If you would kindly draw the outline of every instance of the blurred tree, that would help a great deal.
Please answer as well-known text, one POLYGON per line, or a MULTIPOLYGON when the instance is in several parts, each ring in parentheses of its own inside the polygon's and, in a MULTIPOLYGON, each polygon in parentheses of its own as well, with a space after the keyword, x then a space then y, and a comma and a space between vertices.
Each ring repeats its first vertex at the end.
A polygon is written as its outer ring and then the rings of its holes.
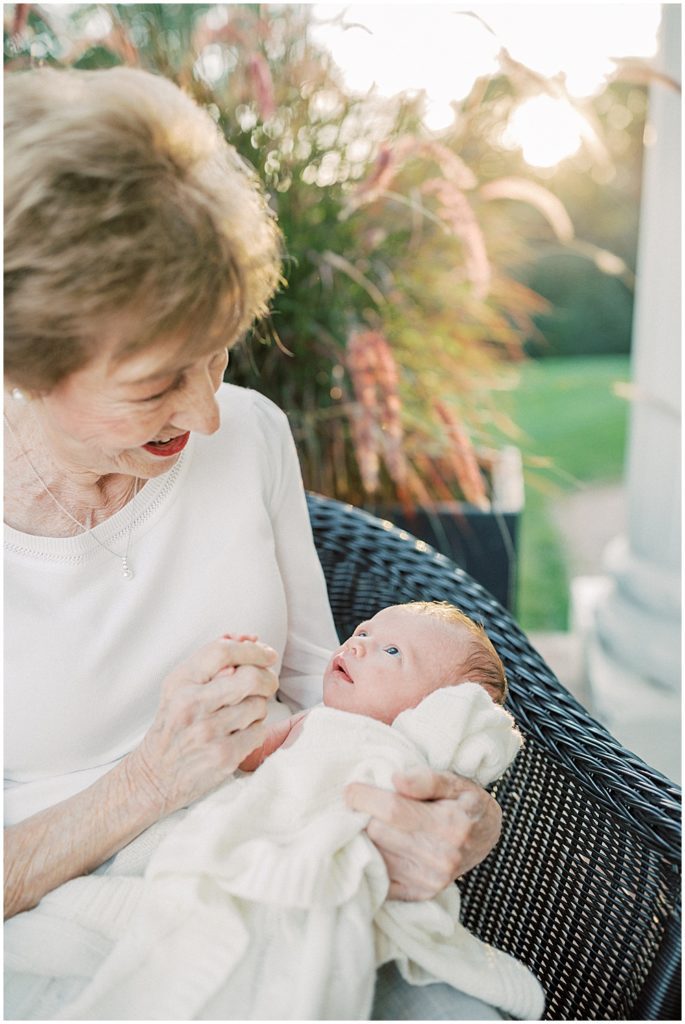
MULTIPOLYGON (((631 345, 634 282, 647 99, 647 86, 619 78, 589 102, 605 148, 605 159, 598 163, 584 150, 554 169, 545 180, 548 188, 562 200, 572 219, 578 235, 593 247, 584 252, 582 246, 562 252, 551 247, 545 250, 520 273, 520 280, 550 301, 551 311, 535 318, 544 340, 530 339, 525 348, 535 356, 629 353, 631 345)), ((630 67, 619 73, 630 75, 630 67)))

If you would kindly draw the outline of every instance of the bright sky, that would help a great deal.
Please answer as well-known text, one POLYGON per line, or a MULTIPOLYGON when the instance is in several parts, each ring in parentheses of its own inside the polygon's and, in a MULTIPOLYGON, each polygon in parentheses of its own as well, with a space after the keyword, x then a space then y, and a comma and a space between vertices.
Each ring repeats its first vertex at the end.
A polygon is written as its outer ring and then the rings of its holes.
MULTIPOLYGON (((340 25, 322 24, 317 30, 318 39, 329 47, 351 88, 364 93, 375 85, 382 96, 404 91, 425 90, 428 98, 427 125, 437 130, 447 126, 454 116, 449 102, 466 97, 476 76, 497 69, 496 56, 502 44, 516 60, 547 76, 564 71, 569 92, 576 97, 592 95, 615 66, 610 58, 631 56, 642 59, 654 57, 660 16, 659 3, 557 3, 550 1, 535 4, 503 3, 348 4, 313 4, 316 15, 324 23, 343 13, 345 23, 359 26, 344 30, 340 25), (482 21, 463 12, 475 12, 482 21)), ((520 108, 520 123, 510 125, 510 131, 530 143, 526 159, 545 167, 578 147, 581 130, 570 107, 555 110, 538 105, 538 110, 520 108), (541 129, 551 141, 544 152, 531 143, 531 134, 541 129)))
MULTIPOLYGON (((430 3, 310 4, 319 23, 314 38, 330 49, 350 88, 364 94, 374 87, 381 95, 391 96, 404 91, 425 91, 427 98, 426 125, 437 131, 451 124, 454 114, 451 103, 467 96, 477 76, 497 70, 497 54, 503 45, 515 59, 546 76, 563 72, 570 95, 580 98, 594 94, 615 67, 612 57, 652 58, 656 52, 661 9, 660 3, 585 2, 489 3, 460 4, 448 0, 430 3)), ((521 150, 528 163, 538 168, 551 167, 578 150, 588 126, 571 105, 547 96, 536 96, 522 102, 503 128, 502 143, 521 150)), ((97 32, 108 31, 109 18, 101 14, 92 20, 97 32)), ((203 57, 205 74, 212 70, 212 53, 203 57)), ((216 57, 218 75, 224 72, 223 60, 216 57)), ((54 4, 53 10, 68 9, 74 5, 54 4)))

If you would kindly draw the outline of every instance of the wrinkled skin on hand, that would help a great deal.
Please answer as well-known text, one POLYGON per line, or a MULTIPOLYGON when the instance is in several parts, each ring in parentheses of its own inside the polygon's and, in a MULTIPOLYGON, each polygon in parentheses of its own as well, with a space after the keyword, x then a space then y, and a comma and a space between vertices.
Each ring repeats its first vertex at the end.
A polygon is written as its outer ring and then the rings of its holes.
POLYGON ((395 793, 359 783, 350 784, 345 791, 346 802, 352 809, 372 815, 366 831, 378 849, 386 865, 390 879, 389 898, 404 900, 430 899, 483 860, 496 844, 501 833, 501 811, 498 804, 482 787, 470 780, 447 772, 437 773, 426 771, 394 776, 395 793))
POLYGON ((150 799, 159 809, 160 816, 185 806, 208 792, 229 776, 250 753, 264 742, 267 730, 264 724, 268 700, 277 690, 279 680, 271 668, 278 658, 275 650, 249 637, 233 637, 227 635, 208 644, 171 672, 162 685, 160 704, 151 728, 131 757, 138 784, 145 789, 150 799))

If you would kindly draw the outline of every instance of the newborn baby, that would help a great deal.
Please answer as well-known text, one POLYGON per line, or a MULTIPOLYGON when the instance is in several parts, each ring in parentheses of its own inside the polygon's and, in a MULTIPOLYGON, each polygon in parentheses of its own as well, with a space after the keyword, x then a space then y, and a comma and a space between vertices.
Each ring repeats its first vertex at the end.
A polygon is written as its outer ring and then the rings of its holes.
MULTIPOLYGON (((413 602, 384 608, 368 621, 359 624, 351 637, 335 651, 326 668, 323 679, 323 704, 328 707, 371 717, 390 725, 400 713, 416 706, 436 689, 469 681, 481 685, 496 703, 504 704, 507 691, 506 675, 501 660, 483 628, 454 606, 446 602, 413 602)), ((288 745, 294 741, 308 712, 303 712, 272 727, 266 742, 240 765, 244 771, 254 770, 271 753, 283 744, 288 745)))

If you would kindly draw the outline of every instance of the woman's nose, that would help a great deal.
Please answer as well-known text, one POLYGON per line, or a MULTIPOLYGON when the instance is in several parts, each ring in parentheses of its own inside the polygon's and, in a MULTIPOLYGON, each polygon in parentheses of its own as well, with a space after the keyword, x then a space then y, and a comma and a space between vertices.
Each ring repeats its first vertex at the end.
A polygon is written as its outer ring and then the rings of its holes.
POLYGON ((203 374, 188 382, 188 386, 184 389, 182 401, 173 417, 174 425, 183 427, 184 429, 208 435, 216 432, 220 424, 220 413, 215 394, 215 387, 208 375, 203 374))

